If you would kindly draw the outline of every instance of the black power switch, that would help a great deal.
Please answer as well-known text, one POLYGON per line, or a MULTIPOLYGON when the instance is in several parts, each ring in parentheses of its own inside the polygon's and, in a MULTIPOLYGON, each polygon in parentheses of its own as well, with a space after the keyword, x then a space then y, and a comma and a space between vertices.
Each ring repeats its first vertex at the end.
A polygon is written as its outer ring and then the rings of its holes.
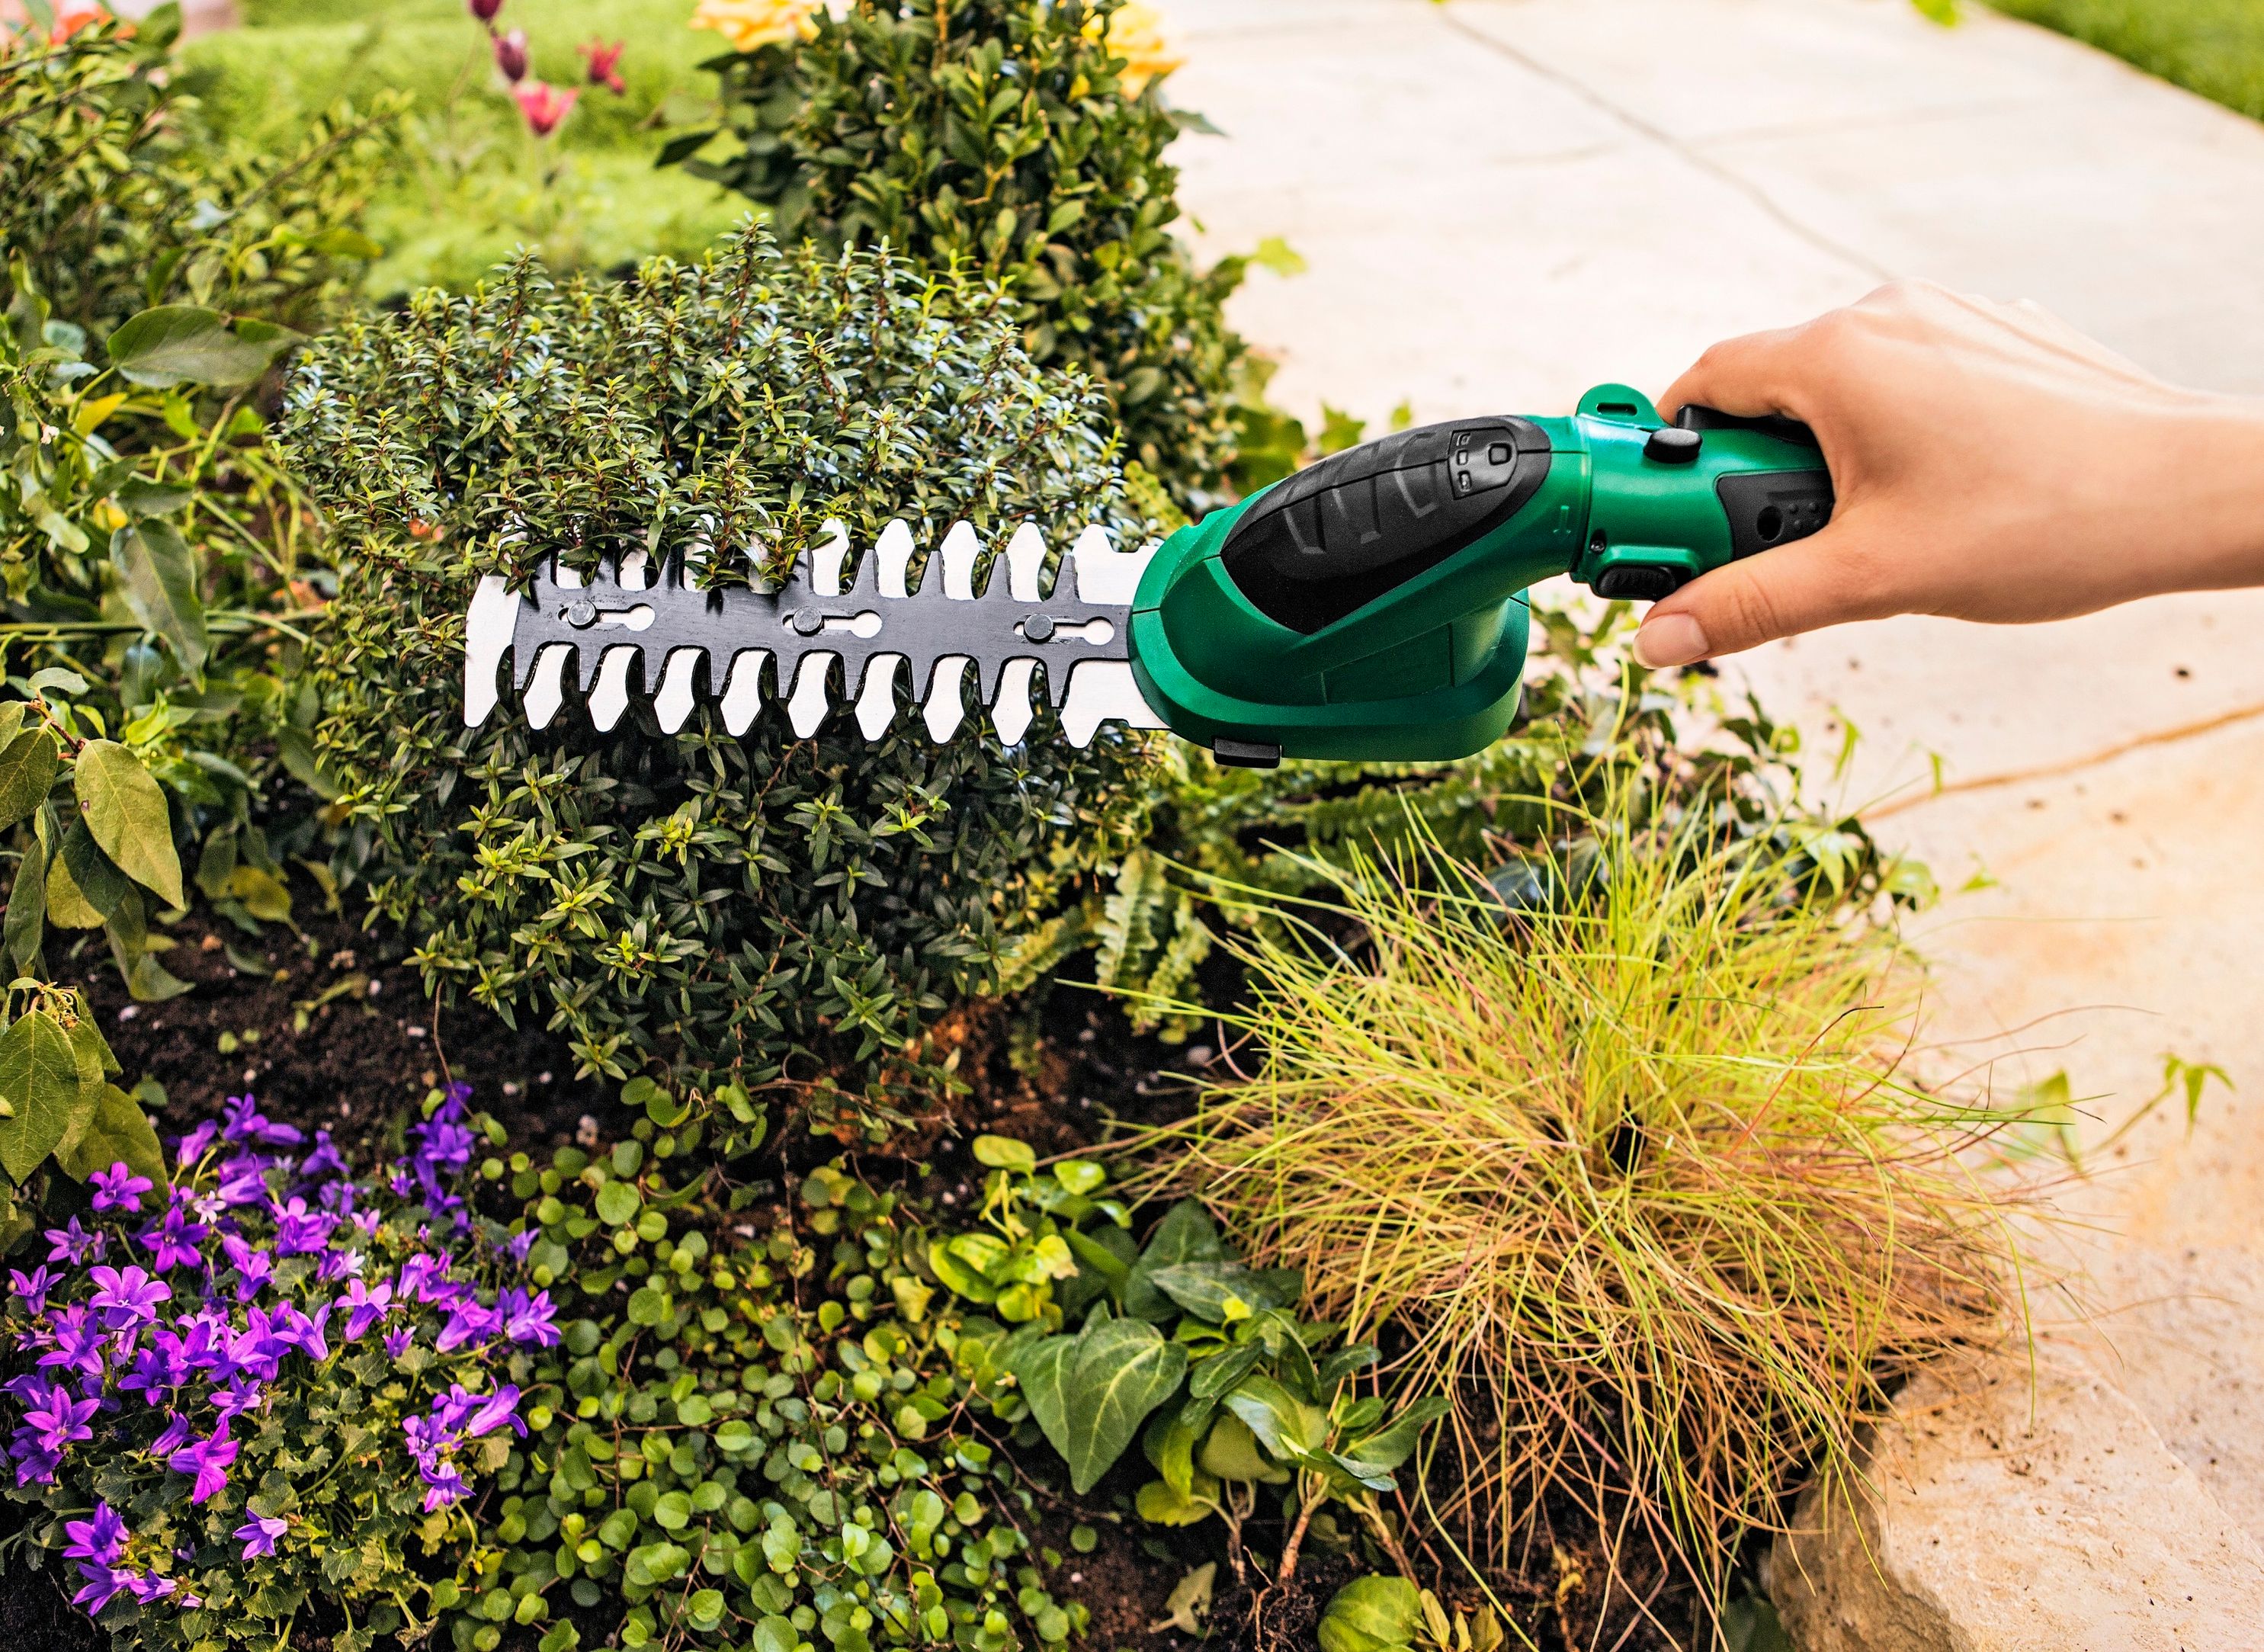
POLYGON ((1684 581, 1683 571, 1673 567, 1655 564, 1622 563, 1604 570, 1593 587, 1599 595, 1609 600, 1658 601, 1673 593, 1684 581))
POLYGON ((1647 439, 1644 449, 1645 457, 1656 462, 1681 465, 1694 462, 1698 456, 1703 441, 1702 434, 1696 431, 1669 426, 1652 431, 1647 439))

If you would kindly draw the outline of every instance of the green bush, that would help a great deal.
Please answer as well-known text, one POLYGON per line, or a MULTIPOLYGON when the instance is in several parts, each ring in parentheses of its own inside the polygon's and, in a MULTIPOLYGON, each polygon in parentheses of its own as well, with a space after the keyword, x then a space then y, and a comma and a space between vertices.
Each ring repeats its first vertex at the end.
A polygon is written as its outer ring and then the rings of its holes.
POLYGON ((322 748, 345 790, 378 912, 406 931, 432 990, 550 1019, 591 1070, 667 1069, 704 1090, 724 1077, 827 1101, 837 1081, 888 1088, 927 1023, 957 996, 987 988, 1017 934, 1078 894, 1130 830, 1144 743, 1115 730, 1083 752, 1045 736, 1009 750, 969 731, 939 749, 911 716, 875 743, 838 712, 813 739, 795 740, 772 710, 738 739, 704 706, 679 734, 663 736, 643 706, 604 735, 573 710, 537 735, 508 702, 476 732, 461 727, 462 618, 477 578, 555 552, 579 569, 635 549, 721 546, 708 580, 747 579, 751 542, 790 559, 838 518, 860 548, 896 518, 927 547, 964 519, 995 549, 1017 521, 1035 521, 1057 547, 1086 521, 1130 531, 1098 398, 1078 379, 1036 370, 966 281, 924 277, 888 254, 784 255, 751 231, 696 266, 655 259, 626 283, 559 282, 523 261, 469 300, 421 293, 401 315, 352 322, 308 351, 287 397, 288 448, 331 516, 345 568, 323 663, 322 748))
POLYGON ((1168 482, 1183 503, 1201 503, 1219 488, 1232 446, 1228 406, 1243 343, 1226 327, 1221 307, 1244 274, 1238 257, 1201 272, 1177 235, 1176 170, 1163 159, 1165 147, 1196 118, 1175 113, 1099 38, 1120 7, 1116 0, 1040 5, 1023 0, 855 0, 838 18, 819 10, 810 40, 715 59, 722 80, 723 127, 683 134, 664 154, 771 208, 781 239, 812 236, 824 248, 888 243, 932 268, 957 263, 1002 283, 1033 359, 1084 367, 1109 389, 1132 459, 1168 482))
POLYGON ((926 1243, 918 1210, 829 1166, 806 1178, 800 1200, 750 1239, 698 1177, 678 1187, 630 1141, 599 1156, 570 1148, 512 1185, 528 1200, 536 1268, 558 1268, 563 1301, 588 1303, 532 1378, 548 1424, 510 1455, 483 1538, 499 1560, 486 1592, 452 1627, 458 1652, 493 1647, 496 1624, 546 1625, 541 1652, 566 1652, 581 1640, 569 1601, 621 1647, 752 1648, 947 1646, 979 1652, 1064 1644, 1085 1630, 1086 1609, 1055 1600, 1040 1569, 1044 1521, 998 1444, 1026 1408, 990 1359, 1005 1334, 997 1322, 964 1313, 919 1270, 926 1243))

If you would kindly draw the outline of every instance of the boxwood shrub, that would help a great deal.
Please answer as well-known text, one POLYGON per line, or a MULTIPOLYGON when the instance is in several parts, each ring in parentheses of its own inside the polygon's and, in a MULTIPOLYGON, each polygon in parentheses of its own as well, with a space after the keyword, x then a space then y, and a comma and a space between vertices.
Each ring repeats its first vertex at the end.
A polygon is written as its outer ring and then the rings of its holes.
POLYGON ((811 739, 795 739, 774 707, 734 738, 708 706, 666 736, 642 705, 603 735, 572 706, 547 731, 531 731, 509 701, 477 731, 461 726, 462 618, 477 578, 555 553, 584 570, 604 557, 714 544, 710 581, 751 578, 750 545, 782 564, 838 518, 862 547, 897 518, 928 547, 962 518, 995 550, 1017 522, 1035 521, 1058 548, 1087 521, 1132 533, 1101 397, 1079 378, 1036 367, 978 287, 877 251, 787 253, 749 230, 693 265, 655 259, 626 281, 555 280, 525 260, 470 297, 422 293, 401 314, 352 321, 305 352, 283 419, 293 460, 332 517, 341 557, 340 594, 318 672, 325 708, 317 743, 355 822, 345 869, 409 939, 427 987, 562 1029, 589 1070, 675 1076, 678 1098, 722 1084, 791 1091, 830 1119, 845 1087, 877 1121, 918 1064, 918 1034, 952 1000, 990 986, 1015 936, 1074 897, 1128 838, 1139 809, 1142 738, 1111 730, 1084 752, 1044 736, 1006 749, 988 735, 932 746, 916 714, 873 743, 840 711, 811 739))
POLYGON ((957 264, 998 280, 1034 360, 1083 367, 1107 387, 1125 431, 1128 453, 1193 504, 1217 488, 1232 446, 1229 409, 1242 342, 1225 324, 1221 306, 1242 279, 1244 260, 1230 257, 1201 271, 1178 235, 1177 170, 1164 159, 1166 146, 1201 119, 1167 107, 1157 76, 1112 51, 1108 32, 1120 0, 854 0, 812 14, 810 37, 720 56, 722 124, 681 134, 664 154, 769 207, 781 240, 811 237, 825 248, 886 243, 932 268, 957 264))

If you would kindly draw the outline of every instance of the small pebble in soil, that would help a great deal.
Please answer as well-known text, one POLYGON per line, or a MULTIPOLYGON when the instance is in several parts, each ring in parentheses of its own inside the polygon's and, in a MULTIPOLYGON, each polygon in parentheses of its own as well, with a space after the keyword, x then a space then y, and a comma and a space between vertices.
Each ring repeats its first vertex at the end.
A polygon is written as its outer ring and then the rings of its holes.
POLYGON ((538 1074, 536 1080, 537 1083, 547 1086, 553 1083, 553 1076, 549 1071, 546 1070, 538 1074))
POLYGON ((1208 1045, 1196 1045, 1188 1049, 1186 1055, 1189 1064, 1198 1067, 1208 1066, 1212 1061, 1215 1053, 1208 1045))
POLYGON ((125 1021, 134 1019, 138 1015, 139 1005, 129 1004, 120 1007, 117 1012, 117 1020, 125 1021))
MULTIPOLYGON (((584 1114, 578 1120, 576 1132, 576 1144, 586 1148, 593 1148, 598 1144, 599 1134, 598 1122, 592 1115, 584 1114)), ((543 1076, 546 1082, 548 1076, 546 1073, 543 1076)))
POLYGON ((420 1040, 427 1037, 427 1029, 421 1025, 409 1024, 403 1028, 408 1037, 420 1040))
POLYGON ((505 1081, 501 1087, 502 1094, 507 1097, 515 1097, 519 1093, 520 1086, 516 1081, 505 1081))
POLYGON ((379 996, 381 989, 382 982, 373 979, 368 984, 368 996, 379 996))

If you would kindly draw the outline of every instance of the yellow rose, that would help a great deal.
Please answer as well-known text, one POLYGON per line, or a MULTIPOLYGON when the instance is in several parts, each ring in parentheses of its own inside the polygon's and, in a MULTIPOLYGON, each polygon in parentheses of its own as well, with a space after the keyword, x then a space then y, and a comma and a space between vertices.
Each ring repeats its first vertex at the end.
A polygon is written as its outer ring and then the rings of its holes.
POLYGON ((750 53, 766 45, 812 38, 816 31, 812 18, 818 7, 818 0, 700 0, 688 26, 714 31, 724 36, 737 52, 750 53))
MULTIPOLYGON (((1126 62, 1119 76, 1125 97, 1136 98, 1150 83, 1183 65, 1186 60, 1171 38, 1162 13, 1146 0, 1128 0, 1107 18, 1105 46, 1111 55, 1126 62)), ((1097 18, 1086 29, 1087 37, 1097 37, 1101 25, 1097 18)))

